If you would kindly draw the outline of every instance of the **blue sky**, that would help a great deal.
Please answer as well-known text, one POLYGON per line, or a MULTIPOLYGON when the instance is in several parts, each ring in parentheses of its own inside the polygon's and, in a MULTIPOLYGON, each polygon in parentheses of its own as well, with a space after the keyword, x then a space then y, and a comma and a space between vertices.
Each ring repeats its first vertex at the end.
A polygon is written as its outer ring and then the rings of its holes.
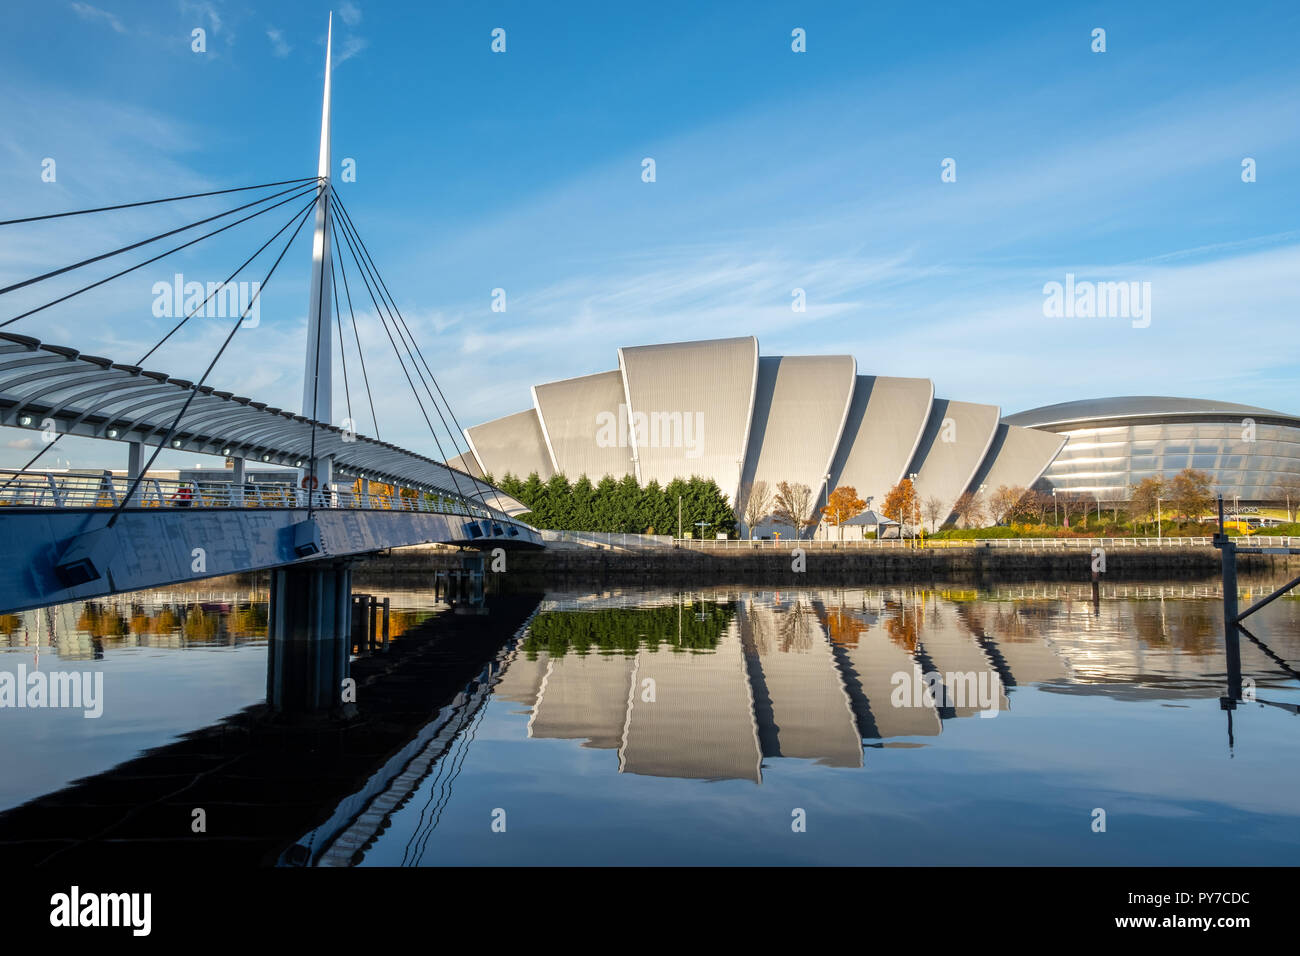
MULTIPOLYGON (((464 425, 528 407, 529 384, 615 368, 617 346, 755 333, 764 353, 850 352, 863 372, 933 377, 939 396, 999 404, 1005 411, 1106 394, 1164 394, 1223 399, 1295 411, 1300 303, 1300 9, 1294 3, 984 4, 734 3, 585 4, 335 3, 334 160, 356 159, 357 182, 337 185, 464 425), (1151 325, 1140 329, 1124 318, 1045 318, 1042 287, 1070 272, 1082 280, 1151 282, 1151 325), (492 28, 506 29, 506 53, 490 52, 492 28), (491 289, 506 289, 508 311, 491 312, 491 289), (794 27, 807 30, 807 53, 790 51, 794 27), (641 182, 642 158, 655 158, 657 182, 641 182), (940 182, 944 158, 957 160, 957 182, 940 182), (1241 182, 1242 158, 1256 160, 1257 182, 1241 182), (1106 53, 1091 52, 1093 28, 1106 29, 1106 53), (807 312, 790 310, 794 287, 806 291, 807 312)), ((21 1, 7 3, 0 35, 0 219, 314 174, 328 3, 21 1), (57 160, 57 182, 40 181, 42 158, 57 160), (207 30, 207 53, 190 51, 193 28, 207 30)), ((161 335, 167 320, 153 318, 151 284, 174 274, 217 281, 280 225, 267 218, 8 329, 133 362, 161 335)), ((305 234, 266 291, 260 326, 242 331, 211 381, 282 407, 300 406, 309 253, 305 234)), ((237 203, 219 200, 0 230, 0 279, 12 281, 237 203)), ((433 450, 377 323, 360 316, 384 439, 433 450)), ((163 348, 148 365, 196 378, 225 330, 212 320, 163 348)), ((120 465, 121 450, 68 442, 70 460, 120 465)), ((30 435, 0 439, 0 464, 23 461, 30 435)), ((5 318, 33 294, 3 297, 5 318)))

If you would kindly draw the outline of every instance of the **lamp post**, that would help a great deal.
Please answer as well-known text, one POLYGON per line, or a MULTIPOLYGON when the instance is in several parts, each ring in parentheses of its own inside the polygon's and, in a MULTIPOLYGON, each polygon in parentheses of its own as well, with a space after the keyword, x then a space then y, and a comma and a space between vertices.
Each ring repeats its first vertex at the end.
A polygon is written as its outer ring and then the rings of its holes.
MULTIPOLYGON (((832 476, 828 473, 823 476, 824 492, 824 502, 825 508, 829 508, 829 494, 831 489, 829 483, 832 476)), ((818 530, 822 529, 826 515, 825 511, 822 511, 822 517, 818 522, 818 530)), ((841 539, 842 537, 842 526, 841 528, 841 539)))
POLYGON ((1059 510, 1057 500, 1057 490, 1054 486, 1052 490, 1053 503, 1054 509, 1054 523, 1059 525, 1059 510))
MULTIPOLYGON (((917 501, 918 495, 916 485, 917 473, 910 473, 908 476, 909 483, 910 482, 914 500, 914 514, 917 501)), ((900 515, 905 521, 905 512, 900 515)), ((915 539, 915 530, 912 538, 915 539)))
POLYGON ((1157 532, 1158 542, 1162 537, 1162 524, 1161 503, 1161 499, 1159 495, 1157 495, 1157 532))
POLYGON ((912 485, 914 508, 914 531, 913 535, 914 547, 917 546, 918 537, 921 532, 921 518, 920 511, 919 492, 916 485, 917 473, 911 473, 910 478, 912 485))

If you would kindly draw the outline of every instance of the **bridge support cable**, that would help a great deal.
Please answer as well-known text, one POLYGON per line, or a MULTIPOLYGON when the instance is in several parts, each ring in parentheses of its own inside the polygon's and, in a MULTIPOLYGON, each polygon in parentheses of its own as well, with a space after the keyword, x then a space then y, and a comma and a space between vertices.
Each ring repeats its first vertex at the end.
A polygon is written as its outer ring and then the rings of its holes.
POLYGON ((241 313, 200 379, 190 387, 190 393, 169 428, 167 433, 154 450, 148 461, 143 466, 107 523, 106 528, 114 527, 126 506, 134 497, 141 483, 162 449, 169 444, 194 399, 242 325, 253 305, 270 280, 308 218, 315 200, 299 214, 297 225, 259 286, 241 313))
MULTIPOLYGON (((314 187, 296 193, 281 201, 228 224, 104 278, 96 281, 35 308, 29 310, 0 323, 1 328, 61 303, 162 259, 179 251, 273 210, 304 196, 315 192, 314 187)), ((10 290, 0 290, 1 295, 10 290)))
POLYGON ((196 198, 200 198, 278 186, 310 182, 315 181, 319 177, 306 177, 302 178, 249 186, 232 188, 145 201, 140 201, 80 210, 0 221, 0 226, 14 225, 130 208, 135 208, 196 198))
POLYGON ((0 295, 5 294, 115 256, 226 217, 295 191, 301 187, 294 186, 287 189, 225 211, 127 245, 114 250, 91 257, 61 268, 0 288, 0 295))
MULTIPOLYGON (((467 444, 463 453, 460 447, 460 441, 464 434, 451 406, 426 361, 410 329, 392 297, 364 243, 341 200, 338 200, 338 206, 343 218, 357 236, 358 241, 372 266, 377 280, 381 285, 398 317, 405 328, 418 356, 449 415, 456 430, 452 434, 452 442, 454 450, 459 454, 472 454, 467 444)), ((446 423, 444 418, 444 428, 446 423)))
MULTIPOLYGON (((437 431, 425 407, 419 392, 402 356, 379 301, 367 275, 367 269, 356 246, 344 225, 341 232, 348 250, 352 255, 356 266, 374 306, 377 315, 389 339, 418 406, 428 426, 440 456, 446 459, 437 431)), ((456 494, 468 503, 471 497, 462 490, 454 469, 450 473, 456 494)), ((408 351, 408 356, 418 376, 420 371, 408 351)), ((481 500, 480 491, 480 503, 487 507, 481 500)))
MULTIPOLYGON (((442 393, 410 330, 382 279, 365 245, 341 201, 337 203, 341 215, 340 220, 343 224, 343 232, 346 237, 350 231, 357 244, 350 246, 356 259, 358 246, 369 265, 368 270, 375 280, 375 286, 388 306, 389 315, 394 327, 402 341, 412 365, 421 381, 442 424, 449 437, 454 451, 461 453, 456 434, 447 422, 447 418, 429 386, 430 381, 441 396, 442 393), (424 372, 419 368, 422 363, 424 367, 424 372)), ((477 481, 474 484, 475 491, 481 505, 490 513, 491 509, 484 498, 482 490, 477 481)), ((449 460, 435 434, 435 440, 440 454, 445 462, 449 460)), ((459 490, 459 485, 453 469, 452 476, 459 490)), ((453 423, 456 417, 452 414, 453 423)), ((445 395, 442 400, 445 405, 445 395)), ((449 405, 447 411, 451 414, 449 405)))
MULTIPOLYGON (((345 227, 342 232, 346 248, 351 252, 359 273, 374 306, 377 315, 392 346, 418 406, 429 428, 440 456, 444 454, 437 432, 429 416, 422 399, 394 338, 383 309, 376 297, 376 290, 372 287, 364 264, 345 227)), ((453 471, 451 475, 456 494, 468 503, 470 497, 462 489, 453 471)), ((339 234, 336 229, 335 238, 339 234)))
MULTIPOLYGON (((341 255, 337 260, 339 272, 342 278, 345 291, 345 297, 349 307, 350 319, 356 345, 365 388, 372 416, 372 422, 376 440, 381 438, 373 401, 373 397, 369 384, 367 371, 350 293, 350 286, 348 281, 344 259, 341 255)), ((331 231, 334 238, 334 248, 343 248, 338 239, 338 232, 332 219, 331 221, 331 231)))
MULTIPOLYGON (((308 204, 300 209, 247 259, 216 288, 191 312, 169 331, 136 362, 135 366, 142 366, 145 361, 191 318, 205 308, 209 300, 220 291, 221 287, 226 286, 264 251, 304 212, 315 202, 314 196, 308 204)), ((46 444, 0 487, 0 491, 7 489, 9 485, 23 474, 68 433, 60 432, 54 439, 46 444)))
MULTIPOLYGON (((305 206, 294 212, 293 216, 249 257, 200 303, 198 307, 179 322, 138 360, 135 364, 140 366, 191 319, 203 309, 215 294, 231 282, 287 229, 315 200, 314 195, 305 206)), ((283 204, 277 202, 276 207, 283 204)))

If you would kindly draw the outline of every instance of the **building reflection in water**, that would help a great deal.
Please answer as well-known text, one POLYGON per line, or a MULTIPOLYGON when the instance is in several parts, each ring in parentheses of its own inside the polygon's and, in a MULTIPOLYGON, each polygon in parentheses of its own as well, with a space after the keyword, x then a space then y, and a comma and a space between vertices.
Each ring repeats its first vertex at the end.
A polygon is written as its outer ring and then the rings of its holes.
MULTIPOLYGON (((1012 711, 1016 688, 1032 685, 1061 694, 1101 694, 1123 699, 1215 698, 1224 693, 1223 647, 1212 586, 1109 586, 1095 604, 1091 585, 1046 585, 979 591, 898 588, 616 593, 598 596, 551 594, 494 688, 494 697, 523 706, 529 738, 582 741, 581 746, 616 752, 618 772, 665 777, 762 782, 764 761, 792 757, 835 768, 862 767, 864 747, 923 746, 941 734, 947 721, 1012 711), (899 698, 901 683, 922 686, 928 674, 939 674, 930 697, 899 698)), ((1288 675, 1258 647, 1242 642, 1242 673, 1261 687, 1290 685, 1288 675)), ((1293 627, 1272 635, 1271 649, 1286 660, 1300 659, 1300 637, 1293 627)))

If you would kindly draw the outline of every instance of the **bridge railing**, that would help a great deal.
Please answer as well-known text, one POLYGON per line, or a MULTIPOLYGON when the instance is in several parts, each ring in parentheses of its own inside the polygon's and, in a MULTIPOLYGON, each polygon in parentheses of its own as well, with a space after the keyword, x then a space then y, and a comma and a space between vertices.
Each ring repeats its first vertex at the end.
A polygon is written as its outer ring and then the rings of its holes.
MULTIPOLYGON (((310 490, 279 482, 182 481, 177 479, 147 478, 141 482, 128 506, 138 508, 297 508, 388 510, 459 515, 472 518, 492 517, 498 519, 506 516, 452 496, 414 494, 357 494, 349 490, 322 489, 310 490)), ((131 480, 108 472, 96 473, 22 472, 0 469, 0 507, 115 508, 130 494, 131 480)))
POLYGON ((670 548, 673 544, 673 537, 666 535, 655 535, 631 533, 597 532, 585 532, 539 529, 542 540, 548 544, 559 547, 632 550, 651 548, 670 548))
MULTIPOLYGON (((865 550, 921 548, 925 550, 975 548, 1007 550, 1090 550, 1098 547, 1107 549, 1210 547, 1214 540, 1207 536, 1166 536, 1161 538, 1151 537, 935 539, 895 539, 837 540, 799 538, 761 539, 673 539, 673 546, 698 550, 787 550, 798 547, 807 550, 865 550)), ((1237 539, 1240 545, 1254 547, 1300 547, 1300 538, 1257 534, 1237 539)))

